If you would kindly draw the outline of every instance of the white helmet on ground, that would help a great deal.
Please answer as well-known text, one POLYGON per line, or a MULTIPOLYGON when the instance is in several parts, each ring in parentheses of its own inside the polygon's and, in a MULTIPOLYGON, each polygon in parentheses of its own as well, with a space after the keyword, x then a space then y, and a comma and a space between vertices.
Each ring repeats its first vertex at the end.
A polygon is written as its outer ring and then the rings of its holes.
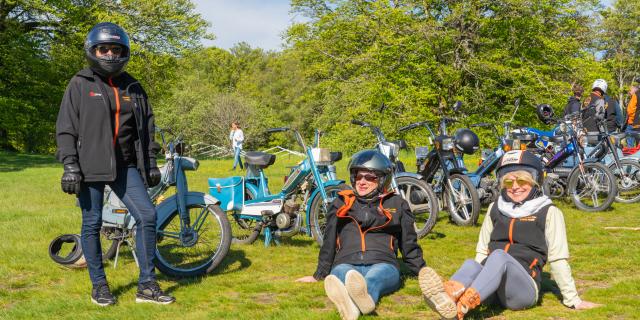
POLYGON ((607 82, 603 79, 597 79, 593 82, 592 89, 592 90, 597 88, 604 92, 605 93, 607 92, 607 88, 608 88, 607 82))

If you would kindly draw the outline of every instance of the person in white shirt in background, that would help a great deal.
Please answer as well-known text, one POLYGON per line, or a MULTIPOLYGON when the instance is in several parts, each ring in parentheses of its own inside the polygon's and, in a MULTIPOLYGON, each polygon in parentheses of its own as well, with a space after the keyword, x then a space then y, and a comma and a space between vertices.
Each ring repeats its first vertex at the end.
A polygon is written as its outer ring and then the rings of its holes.
POLYGON ((229 137, 231 141, 232 148, 234 152, 234 158, 233 169, 234 171, 239 163, 240 169, 244 169, 243 164, 241 158, 241 154, 242 146, 244 139, 244 135, 241 129, 238 121, 234 121, 231 125, 231 131, 229 137))
MULTIPOLYGON (((562 213, 541 190, 543 174, 540 160, 530 152, 517 150, 506 153, 502 158, 495 173, 501 187, 501 194, 497 201, 490 205, 482 226, 476 248, 476 259, 468 259, 449 280, 443 283, 438 277, 419 278, 420 286, 426 298, 434 292, 446 292, 447 301, 429 301, 431 305, 455 305, 458 319, 463 319, 466 314, 493 296, 497 296, 499 302, 502 306, 511 310, 520 310, 535 306, 538 302, 541 283, 542 269, 546 263, 550 265, 550 272, 559 287, 565 306, 577 309, 590 309, 600 305, 580 299, 575 284, 568 261, 569 255, 565 223, 562 213)), ((445 318, 453 318, 452 314, 440 314, 445 318)))

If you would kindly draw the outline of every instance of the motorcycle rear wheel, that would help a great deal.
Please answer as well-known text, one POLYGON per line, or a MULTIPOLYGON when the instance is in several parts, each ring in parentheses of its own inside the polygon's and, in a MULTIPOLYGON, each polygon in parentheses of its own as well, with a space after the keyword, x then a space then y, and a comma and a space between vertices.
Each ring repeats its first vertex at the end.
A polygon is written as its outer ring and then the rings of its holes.
POLYGON ((462 226, 472 226, 476 224, 479 216, 480 206, 480 200, 476 188, 467 176, 460 174, 453 174, 449 176, 450 184, 454 189, 453 191, 445 181, 445 191, 443 197, 451 219, 456 224, 462 226))
POLYGON ((567 192, 576 207, 583 211, 592 212, 602 211, 609 208, 615 199, 618 192, 616 178, 609 168, 600 163, 592 162, 582 164, 585 173, 582 173, 579 166, 574 169, 569 176, 567 192))

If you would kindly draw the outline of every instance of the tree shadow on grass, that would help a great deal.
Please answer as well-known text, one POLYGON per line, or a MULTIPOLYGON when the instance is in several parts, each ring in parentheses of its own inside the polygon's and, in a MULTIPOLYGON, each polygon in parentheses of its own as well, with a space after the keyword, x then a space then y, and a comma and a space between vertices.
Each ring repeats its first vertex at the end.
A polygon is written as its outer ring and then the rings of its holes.
POLYGON ((0 151, 0 172, 10 172, 23 170, 28 168, 41 167, 56 167, 61 165, 52 155, 41 155, 23 154, 11 152, 0 151))

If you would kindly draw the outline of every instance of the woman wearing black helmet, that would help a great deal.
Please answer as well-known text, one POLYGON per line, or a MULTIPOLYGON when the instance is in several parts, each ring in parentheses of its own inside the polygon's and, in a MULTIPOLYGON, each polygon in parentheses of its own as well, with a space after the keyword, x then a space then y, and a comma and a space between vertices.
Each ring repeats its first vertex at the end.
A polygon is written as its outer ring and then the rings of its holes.
POLYGON ((354 154, 348 166, 353 190, 345 190, 340 192, 338 197, 331 205, 328 212, 323 244, 320 250, 317 269, 313 276, 309 276, 298 279, 299 282, 313 282, 324 279, 325 290, 329 298, 336 306, 343 319, 357 319, 359 315, 373 312, 380 296, 396 291, 400 285, 400 273, 396 254, 400 250, 405 263, 413 273, 417 274, 425 265, 421 248, 418 244, 414 226, 414 218, 410 211, 407 203, 399 196, 387 191, 391 178, 392 165, 387 157, 375 150, 365 150, 354 154))
MULTIPOLYGON (((491 296, 496 295, 501 305, 514 311, 534 306, 537 302, 540 289, 542 269, 546 262, 550 264, 551 273, 558 285, 565 305, 577 309, 589 309, 598 305, 580 299, 578 295, 568 262, 569 254, 564 221, 562 213, 541 190, 540 186, 543 178, 540 160, 528 151, 510 151, 503 156, 496 173, 501 185, 501 195, 496 203, 492 203, 482 226, 476 249, 475 260, 468 259, 451 278, 443 284, 439 279, 419 280, 423 292, 439 291, 447 293, 447 298, 456 305, 458 319, 463 319, 466 314, 491 296)), ((454 318, 455 315, 447 315, 440 313, 444 318, 454 318)))
POLYGON ((136 255, 140 270, 138 289, 135 301, 167 304, 176 300, 160 289, 156 281, 153 263, 155 252, 156 211, 145 189, 159 183, 161 175, 156 163, 156 154, 160 147, 154 140, 154 117, 145 92, 137 80, 124 71, 130 55, 129 37, 122 28, 112 23, 99 23, 89 31, 84 45, 85 53, 89 66, 76 74, 69 82, 60 107, 56 125, 57 157, 64 165, 64 172, 61 181, 63 191, 78 196, 82 214, 81 242, 93 287, 91 295, 92 302, 102 306, 113 305, 116 301, 108 287, 102 263, 100 245, 101 214, 104 187, 107 183, 125 204, 136 221, 136 255))

